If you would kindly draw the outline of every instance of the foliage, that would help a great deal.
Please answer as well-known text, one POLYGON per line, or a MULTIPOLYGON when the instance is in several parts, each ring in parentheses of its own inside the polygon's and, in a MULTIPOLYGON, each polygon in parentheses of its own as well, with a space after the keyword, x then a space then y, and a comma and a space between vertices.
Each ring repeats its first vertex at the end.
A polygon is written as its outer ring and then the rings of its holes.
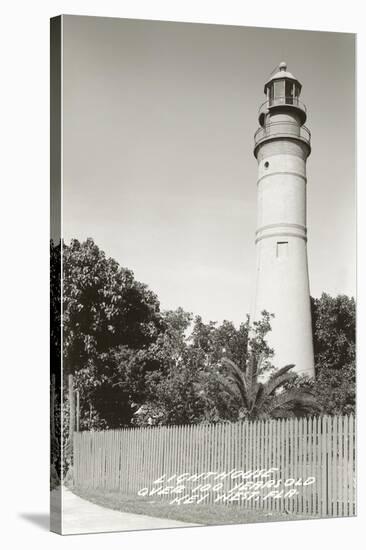
POLYGON ((50 354, 51 372, 55 377, 58 384, 60 383, 61 375, 60 369, 61 363, 61 244, 55 245, 51 239, 50 244, 50 354))
POLYGON ((319 411, 320 407, 310 391, 301 388, 297 389, 285 389, 287 384, 291 383, 298 376, 290 371, 296 365, 288 365, 272 373, 267 380, 260 380, 264 372, 263 363, 263 355, 259 357, 252 351, 248 358, 245 371, 241 370, 234 362, 227 358, 223 358, 223 363, 226 368, 226 373, 221 379, 222 386, 230 394, 235 396, 238 418, 261 419, 272 417, 281 417, 298 416, 308 412, 319 411))
POLYGON ((349 365, 355 360, 355 333, 356 315, 355 302, 354 298, 343 295, 332 297, 324 292, 319 299, 312 298, 312 319, 315 362, 317 369, 327 368, 334 369, 342 369, 344 366, 349 365))
POLYGON ((200 421, 203 416, 203 402, 199 392, 200 371, 203 365, 207 354, 199 348, 194 349, 189 343, 190 338, 186 335, 191 326, 192 314, 185 312, 181 307, 174 311, 168 311, 164 313, 164 319, 168 327, 166 331, 160 335, 155 344, 150 347, 149 351, 160 364, 160 368, 147 373, 145 379, 148 390, 148 399, 144 402, 140 402, 140 406, 134 415, 134 423, 139 425, 150 424, 185 424, 200 421))
POLYGON ((253 326, 251 332, 251 336, 248 342, 249 349, 251 356, 257 357, 261 357, 261 374, 267 373, 274 370, 270 360, 274 354, 274 350, 270 348, 266 340, 266 336, 271 330, 271 319, 274 318, 274 314, 271 314, 264 310, 259 320, 253 322, 253 326))
MULTIPOLYGON (((157 370, 149 376, 150 399, 139 412, 138 424, 185 424, 201 422, 232 421, 237 420, 239 413, 236 393, 226 391, 222 382, 224 378, 223 357, 228 362, 236 365, 231 358, 237 358, 239 363, 238 369, 246 370, 248 351, 253 355, 260 352, 262 356, 261 374, 271 370, 269 359, 274 352, 268 347, 265 337, 270 327, 270 315, 264 311, 262 317, 251 329, 248 318, 237 330, 232 323, 225 321, 219 326, 212 322, 205 324, 199 315, 195 319, 191 334, 186 340, 180 340, 179 353, 169 353, 175 359, 164 372, 157 370)), ((177 340, 172 338, 170 342, 172 351, 177 340)))
MULTIPOLYGON (((149 418, 155 420, 154 423, 173 425, 197 423, 204 419, 204 407, 205 403, 200 392, 199 375, 199 366, 192 355, 188 355, 178 361, 174 367, 165 375, 161 376, 159 372, 152 373, 149 379, 150 394, 153 398, 149 404, 149 418), (151 411, 152 405, 155 412, 154 416, 151 416, 151 411)), ((150 419, 147 423, 151 423, 150 419)))
POLYGON ((61 416, 61 408, 59 395, 51 385, 51 391, 53 394, 53 401, 51 398, 50 409, 50 450, 51 480, 50 478, 51 486, 51 491, 57 484, 56 480, 60 481, 61 477, 61 459, 62 461, 61 452, 61 439, 62 435, 61 416))
POLYGON ((312 392, 321 407, 324 414, 331 415, 339 415, 354 414, 356 410, 355 324, 355 299, 342 295, 332 297, 327 294, 323 293, 320 298, 311 300, 314 350, 315 362, 315 379, 299 377, 290 384, 286 384, 288 389, 304 389, 312 392))
POLYGON ((356 413, 356 373, 355 360, 349 364, 339 369, 324 368, 319 370, 314 383, 314 394, 321 405, 326 414, 333 415, 347 415, 356 413))
POLYGON ((130 424, 134 411, 134 401, 145 401, 146 387, 145 374, 154 368, 154 364, 150 360, 151 350, 134 350, 124 346, 120 346, 89 360, 84 368, 77 371, 74 378, 74 384, 79 393, 82 406, 81 417, 81 429, 117 428, 130 424))
POLYGON ((224 354, 241 364, 245 361, 247 351, 249 332, 249 319, 244 323, 242 323, 237 330, 232 322, 224 320, 221 326, 215 326, 218 324, 211 321, 207 324, 203 323, 201 316, 196 316, 194 322, 192 333, 189 339, 192 350, 200 350, 205 354, 207 362, 211 364, 219 362, 224 354))
POLYGON ((145 373, 161 366, 149 349, 166 329, 157 297, 147 286, 135 280, 132 271, 119 266, 115 260, 106 257, 91 238, 82 243, 73 239, 69 246, 63 245, 63 324, 64 379, 66 383, 68 374, 75 374, 75 388, 80 391, 81 423, 82 428, 119 427, 130 423, 133 412, 131 401, 144 399, 145 383, 145 373))
POLYGON ((83 243, 73 239, 69 246, 64 245, 63 260, 63 278, 64 300, 63 304, 64 338, 64 373, 74 373, 86 365, 87 361, 122 345, 135 349, 146 347, 156 339, 159 331, 163 329, 159 302, 155 294, 145 285, 135 280, 132 271, 120 267, 116 261, 107 257, 95 244, 91 238, 83 243))
MULTIPOLYGON (((231 421, 246 417, 253 418, 307 414, 322 407, 327 414, 353 412, 355 407, 355 299, 344 296, 333 298, 325 294, 319 299, 312 299, 313 334, 316 366, 316 382, 295 376, 290 365, 275 372, 270 362, 274 351, 268 347, 266 337, 271 328, 272 315, 264 311, 261 318, 250 326, 249 317, 237 328, 227 319, 220 324, 197 317, 179 307, 176 311, 161 311, 158 297, 145 285, 135 280, 133 273, 105 255, 92 240, 81 243, 73 239, 69 246, 63 245, 63 304, 64 384, 69 373, 73 373, 75 389, 79 391, 81 429, 117 428, 130 425, 183 424, 204 422, 231 421)), ((51 333, 54 364, 58 366, 60 355, 60 248, 51 243, 51 333)), ((67 402, 65 402, 65 428, 67 432, 67 402)))
POLYGON ((356 308, 354 299, 343 295, 332 297, 327 294, 323 293, 320 299, 312 299, 312 314, 315 367, 315 381, 309 383, 318 401, 322 406, 325 414, 346 414, 355 413, 356 387, 355 359, 356 361, 355 340, 356 308))
POLYGON ((323 368, 318 370, 315 379, 310 379, 306 377, 299 377, 286 386, 289 389, 305 389, 313 394, 321 408, 323 413, 329 415, 344 415, 355 414, 356 410, 355 405, 355 387, 356 381, 355 364, 354 362, 340 369, 323 368))

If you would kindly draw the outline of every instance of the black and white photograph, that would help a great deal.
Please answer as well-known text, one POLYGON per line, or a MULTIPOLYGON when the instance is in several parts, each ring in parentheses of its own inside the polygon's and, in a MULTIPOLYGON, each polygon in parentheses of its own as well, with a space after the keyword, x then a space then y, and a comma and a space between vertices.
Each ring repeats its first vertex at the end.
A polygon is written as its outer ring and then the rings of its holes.
POLYGON ((356 312, 355 33, 328 32, 64 15, 51 19, 51 486, 51 529, 61 534, 72 534, 347 517, 356 515, 356 312))

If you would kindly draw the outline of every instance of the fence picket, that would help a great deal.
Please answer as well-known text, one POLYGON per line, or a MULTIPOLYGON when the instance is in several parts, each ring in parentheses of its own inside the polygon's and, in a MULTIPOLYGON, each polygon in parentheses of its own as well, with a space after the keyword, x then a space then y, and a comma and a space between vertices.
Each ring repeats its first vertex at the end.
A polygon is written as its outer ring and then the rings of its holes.
POLYGON ((355 430, 354 417, 350 415, 349 420, 349 453, 348 468, 349 490, 349 506, 350 510, 348 515, 356 515, 355 492, 355 485, 354 481, 356 472, 355 471, 355 455, 354 457, 355 449, 355 430))

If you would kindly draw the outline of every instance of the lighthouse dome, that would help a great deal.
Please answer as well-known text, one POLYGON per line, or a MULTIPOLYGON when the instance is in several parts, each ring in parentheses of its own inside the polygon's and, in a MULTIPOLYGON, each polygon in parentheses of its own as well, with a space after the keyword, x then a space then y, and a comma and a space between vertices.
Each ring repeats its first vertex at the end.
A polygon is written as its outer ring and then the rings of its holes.
POLYGON ((286 62, 281 62, 278 67, 278 70, 273 74, 270 77, 267 81, 264 86, 264 92, 265 94, 268 87, 273 81, 285 79, 292 81, 297 83, 300 93, 301 88, 301 84, 298 80, 291 72, 287 71, 287 66, 286 62))

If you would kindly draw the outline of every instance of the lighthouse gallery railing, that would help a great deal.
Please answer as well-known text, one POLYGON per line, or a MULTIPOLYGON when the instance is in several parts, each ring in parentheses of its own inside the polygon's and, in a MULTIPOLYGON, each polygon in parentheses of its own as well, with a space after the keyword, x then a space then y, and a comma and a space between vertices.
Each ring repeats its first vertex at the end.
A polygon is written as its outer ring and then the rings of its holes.
POLYGON ((254 134, 254 143, 256 147, 260 142, 269 138, 284 137, 292 138, 296 139, 300 139, 304 141, 310 145, 311 139, 311 133, 309 129, 305 126, 300 127, 297 123, 287 121, 283 122, 275 122, 266 124, 264 127, 260 127, 254 134))
POLYGON ((261 104, 259 108, 259 115, 266 113, 270 107, 274 107, 286 105, 296 107, 300 109, 306 113, 306 108, 305 104, 296 97, 288 96, 278 96, 268 99, 261 104))

